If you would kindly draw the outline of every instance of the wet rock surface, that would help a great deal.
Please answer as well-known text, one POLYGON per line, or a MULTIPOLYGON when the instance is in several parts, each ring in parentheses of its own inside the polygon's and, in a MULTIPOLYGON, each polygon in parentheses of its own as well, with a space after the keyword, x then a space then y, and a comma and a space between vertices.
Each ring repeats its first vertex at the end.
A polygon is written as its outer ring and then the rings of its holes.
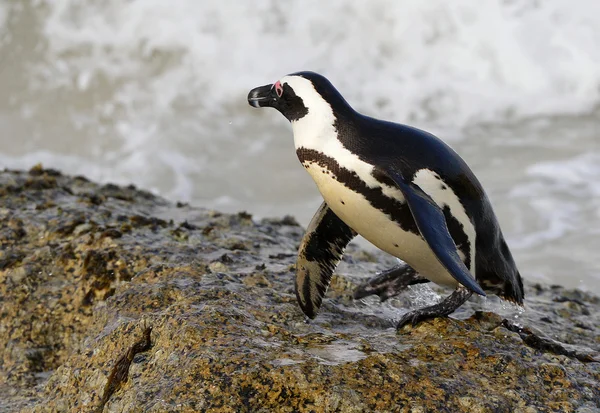
POLYGON ((36 167, 27 172, 7 171, 0 173, 0 411, 55 412, 239 412, 401 411, 502 412, 600 412, 600 298, 590 293, 527 283, 525 312, 495 299, 471 300, 451 318, 434 320, 396 332, 392 322, 410 307, 419 307, 445 292, 422 284, 380 305, 374 298, 352 301, 352 288, 374 274, 395 264, 389 256, 365 252, 351 246, 335 276, 319 316, 306 324, 296 302, 293 287, 294 261, 303 230, 292 218, 255 220, 245 213, 230 215, 169 202, 133 187, 95 184, 82 177, 63 176, 59 172, 36 167))

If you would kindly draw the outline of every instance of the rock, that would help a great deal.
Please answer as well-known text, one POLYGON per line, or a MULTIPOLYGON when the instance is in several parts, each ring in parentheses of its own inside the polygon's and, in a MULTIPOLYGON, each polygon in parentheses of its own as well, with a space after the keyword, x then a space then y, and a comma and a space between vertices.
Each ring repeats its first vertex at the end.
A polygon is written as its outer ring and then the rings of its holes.
POLYGON ((436 298, 438 291, 423 284, 382 304, 371 298, 356 302, 351 299, 352 289, 367 277, 394 264, 393 259, 378 253, 365 253, 352 246, 337 271, 319 317, 307 324, 297 305, 293 285, 295 255, 304 230, 291 218, 255 221, 246 213, 231 215, 169 202, 133 187, 97 185, 81 177, 71 177, 37 166, 29 172, 7 171, 0 173, 0 279, 1 315, 0 338, 0 410, 36 412, 239 412, 401 411, 408 412, 450 411, 455 412, 583 412, 600 410, 600 298, 592 293, 527 283, 525 312, 494 299, 473 299, 451 318, 434 320, 396 332, 392 322, 412 305, 419 306, 436 298))

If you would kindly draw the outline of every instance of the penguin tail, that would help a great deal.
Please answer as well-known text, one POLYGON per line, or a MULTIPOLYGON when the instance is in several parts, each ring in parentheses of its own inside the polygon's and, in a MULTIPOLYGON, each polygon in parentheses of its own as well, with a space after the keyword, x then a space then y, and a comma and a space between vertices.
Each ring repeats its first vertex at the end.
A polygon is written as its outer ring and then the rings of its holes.
POLYGON ((523 305, 524 293, 522 278, 518 270, 515 277, 505 282, 503 291, 497 294, 502 298, 508 301, 512 302, 521 306, 523 305))

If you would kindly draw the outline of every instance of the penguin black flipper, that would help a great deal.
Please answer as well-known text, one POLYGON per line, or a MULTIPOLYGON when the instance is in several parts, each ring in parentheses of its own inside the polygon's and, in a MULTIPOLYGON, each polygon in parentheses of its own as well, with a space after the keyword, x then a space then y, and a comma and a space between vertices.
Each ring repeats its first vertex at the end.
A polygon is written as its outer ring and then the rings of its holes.
POLYGON ((421 234, 442 265, 446 268, 450 275, 469 290, 482 296, 486 295, 460 258, 457 251, 456 246, 449 232, 443 212, 439 206, 418 186, 408 181, 399 173, 389 168, 385 170, 376 167, 377 171, 373 174, 385 176, 395 183, 406 199, 413 217, 421 234))
POLYGON ((310 222, 300 245, 296 267, 295 289, 298 303, 305 315, 312 319, 316 316, 328 287, 334 270, 341 259, 346 246, 358 234, 347 225, 323 202, 310 222))

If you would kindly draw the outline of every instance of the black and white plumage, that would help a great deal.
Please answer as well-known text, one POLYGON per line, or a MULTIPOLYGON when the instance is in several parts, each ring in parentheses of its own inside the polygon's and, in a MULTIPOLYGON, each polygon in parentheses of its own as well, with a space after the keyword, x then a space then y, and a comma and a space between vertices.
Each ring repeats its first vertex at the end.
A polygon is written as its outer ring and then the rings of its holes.
POLYGON ((474 293, 482 295, 489 292, 519 304, 523 301, 522 281, 490 203, 480 183, 467 165, 449 146, 433 135, 409 126, 375 119, 355 112, 327 79, 313 72, 300 72, 284 77, 274 84, 255 88, 249 93, 248 100, 253 107, 275 107, 291 122, 297 156, 315 182, 325 201, 309 225, 300 249, 297 266, 296 290, 299 303, 306 316, 315 317, 334 270, 342 256, 345 247, 357 233, 384 251, 409 264, 377 278, 355 291, 355 298, 386 290, 385 297, 390 295, 390 285, 398 291, 409 285, 429 280, 435 283, 457 288, 455 292, 439 304, 406 314, 398 325, 451 313, 474 293))

